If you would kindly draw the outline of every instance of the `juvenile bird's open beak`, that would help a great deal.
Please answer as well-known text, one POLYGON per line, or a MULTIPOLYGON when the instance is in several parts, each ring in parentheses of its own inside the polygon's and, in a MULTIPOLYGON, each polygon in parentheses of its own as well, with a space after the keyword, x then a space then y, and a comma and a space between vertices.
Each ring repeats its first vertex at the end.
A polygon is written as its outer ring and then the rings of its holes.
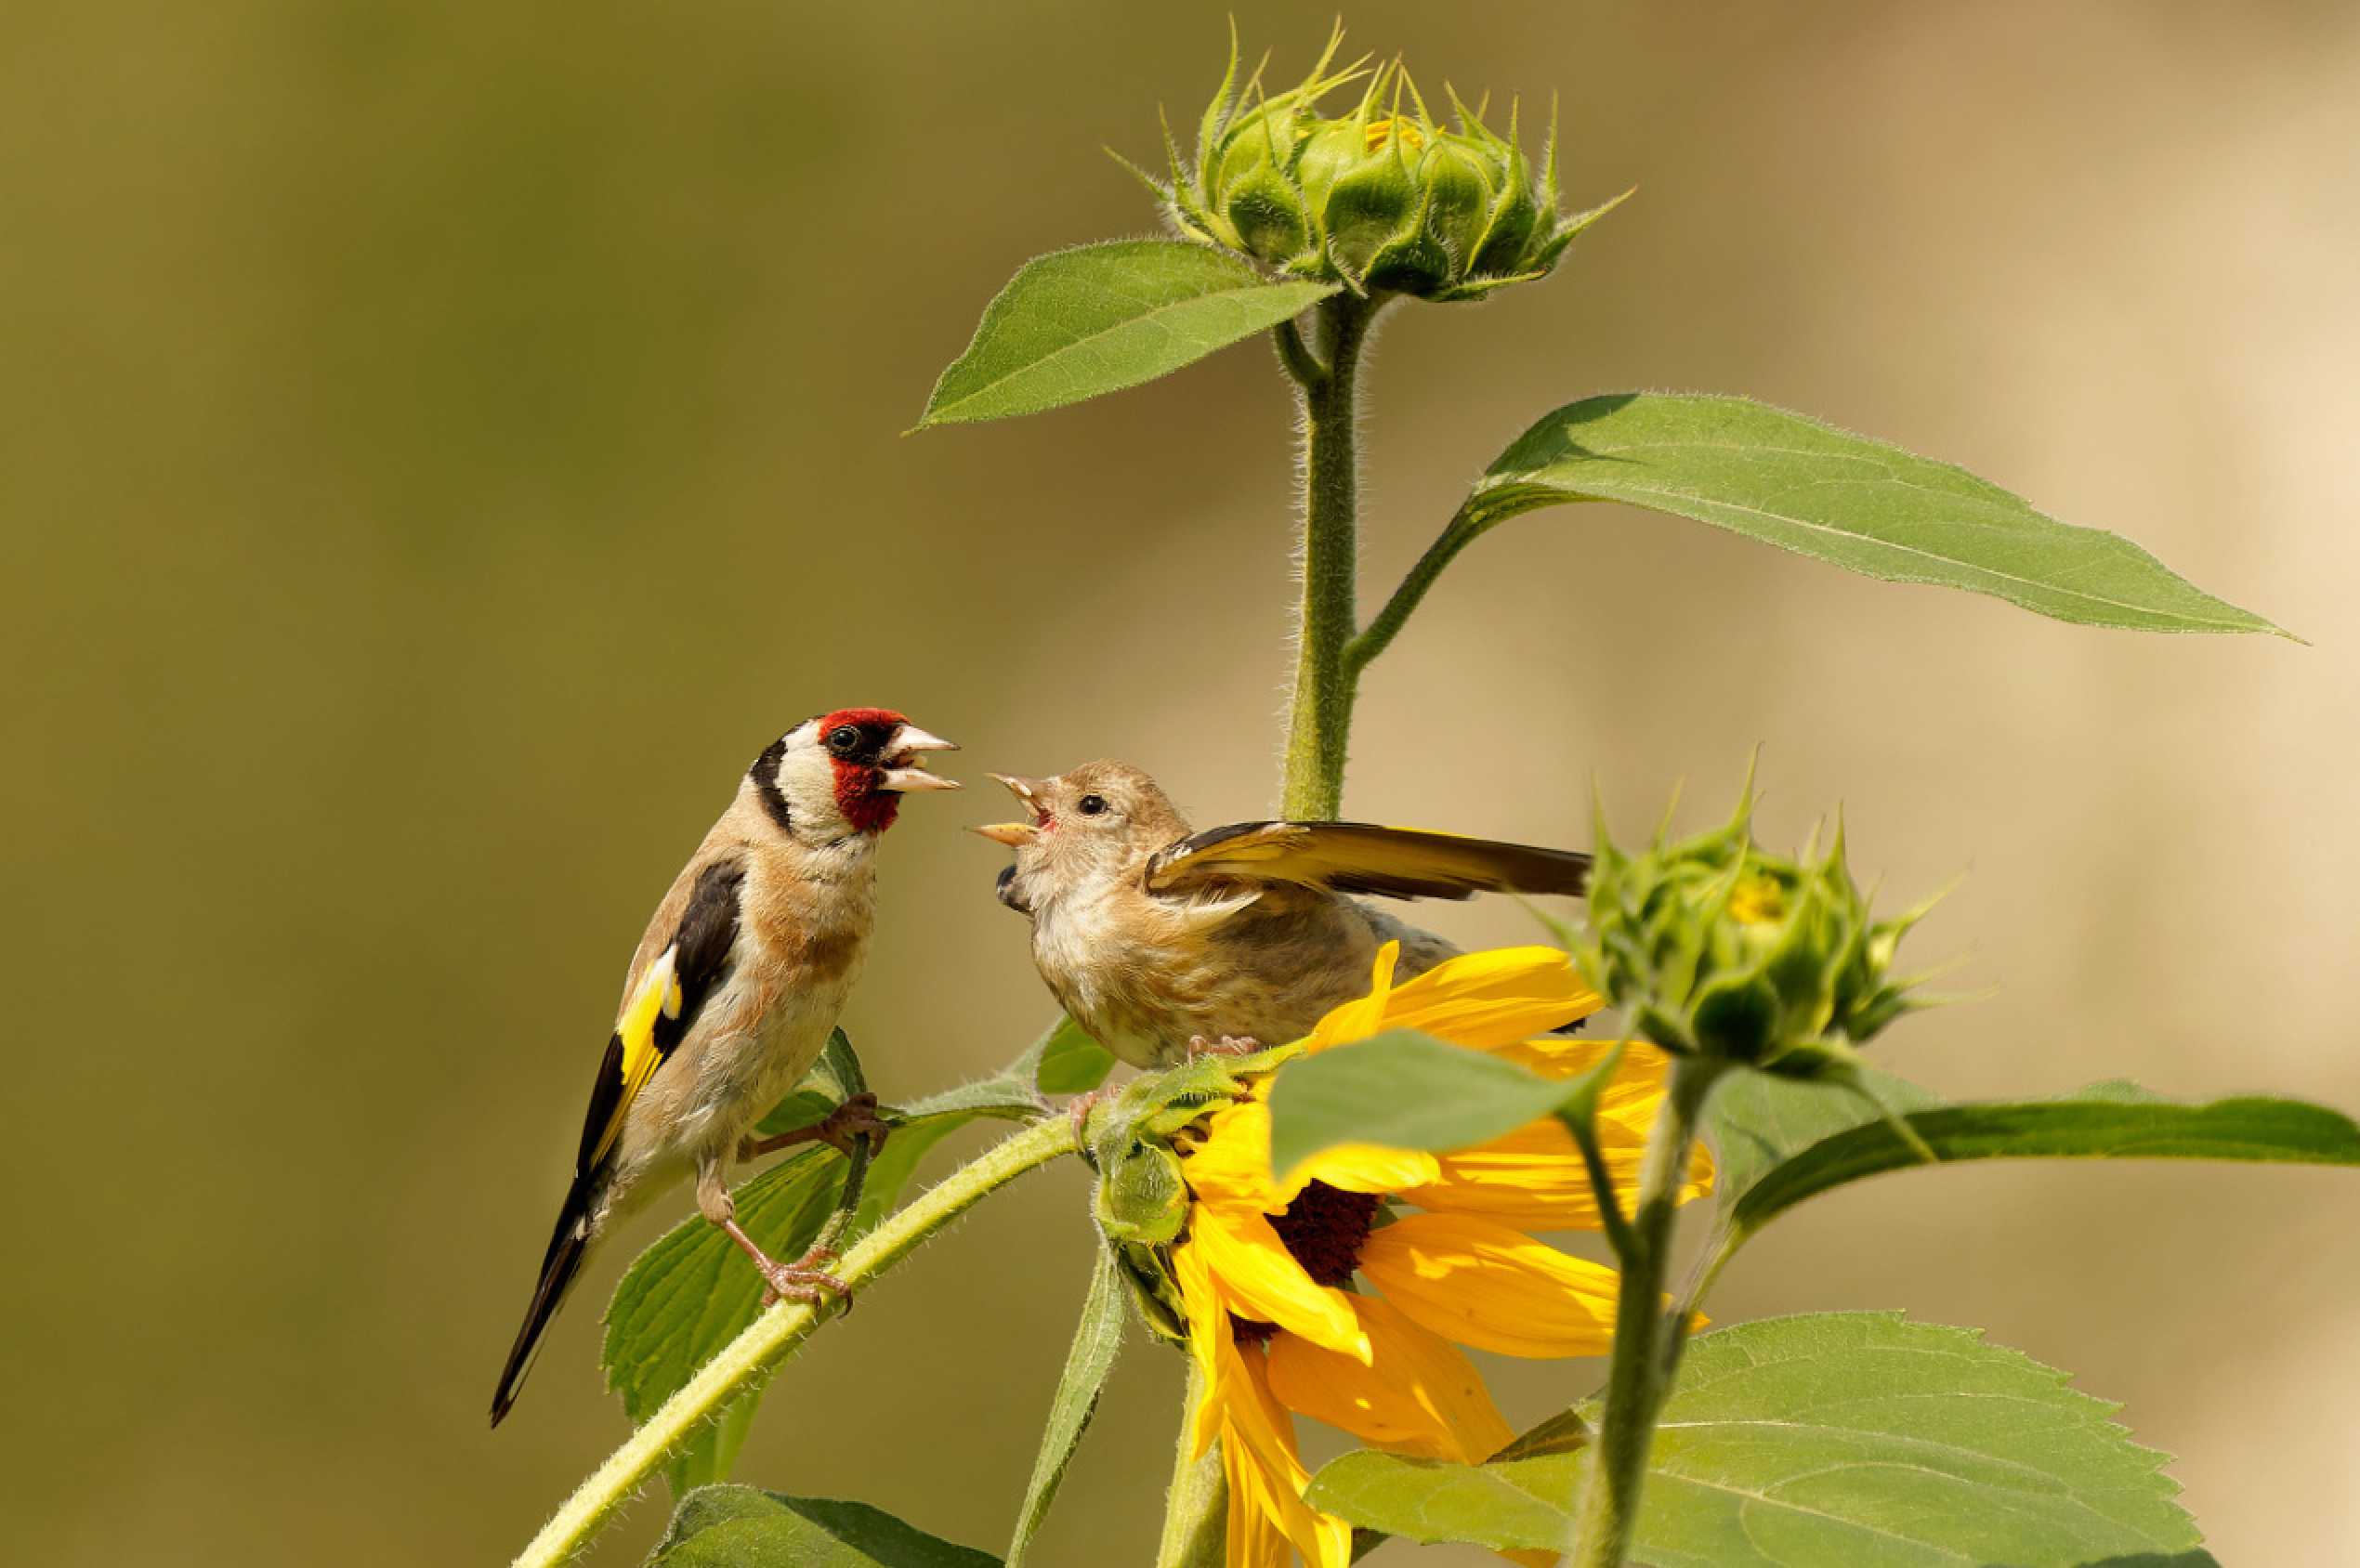
POLYGON ((992 774, 989 777, 1009 789, 1034 815, 1034 821, 1000 823, 976 826, 971 830, 993 842, 1014 848, 1019 848, 1037 841, 1048 814, 1040 803, 1045 781, 1020 777, 992 774))
POLYGON ((906 723, 895 734, 878 788, 889 792, 955 790, 962 787, 958 781, 936 776, 912 761, 919 753, 959 750, 956 744, 906 723))

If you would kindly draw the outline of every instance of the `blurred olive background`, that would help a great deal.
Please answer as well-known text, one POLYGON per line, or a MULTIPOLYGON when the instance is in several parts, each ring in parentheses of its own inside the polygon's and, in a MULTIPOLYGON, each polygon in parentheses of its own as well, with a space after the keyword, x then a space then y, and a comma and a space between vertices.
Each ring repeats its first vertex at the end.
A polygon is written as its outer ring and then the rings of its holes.
MULTIPOLYGON (((1152 158, 1159 101, 1190 124, 1220 69, 1222 6, 615 7, 253 0, 175 7, 13 1, 0 20, 0 622, 11 1037, 0 1497, 19 1561, 497 1562, 626 1431, 594 1366, 602 1299, 659 1214, 600 1259, 504 1431, 482 1415, 541 1248, 623 963, 653 901, 760 746, 815 708, 888 702, 967 745, 954 768, 1047 770, 1105 753, 1150 765, 1204 823, 1271 804, 1289 576, 1290 409, 1259 344, 1122 397, 1003 426, 900 436, 994 290, 1032 252, 1154 225, 1102 144, 1152 158)), ((1759 741, 1775 836, 1843 804, 1860 864, 1901 899, 1971 872, 1917 942, 1989 994, 1888 1036, 1892 1064, 1953 1093, 2046 1092, 2120 1075, 2190 1097, 2270 1088, 2359 1107, 2354 570, 2360 15, 2342 4, 1414 6, 1363 0, 1352 42, 1409 56, 1423 83, 1563 98, 1569 203, 1641 188, 1547 282, 1476 308, 1397 310, 1370 380, 1367 594, 1383 593, 1501 445, 1554 403, 1629 386, 1740 390, 1968 464, 2067 519, 2125 531, 2198 582, 2313 640, 2148 638, 2052 625, 1990 600, 1868 582, 1685 523, 1601 506, 1531 515, 1469 554, 1367 683, 1350 800, 1356 815, 1547 842, 1586 843, 1592 777, 1631 833, 1686 778, 1694 821, 1719 815, 1759 741)), ((1875 1305, 1975 1326, 2077 1376, 2164 1450, 2224 1562, 2330 1563, 2360 1558, 2354 1187, 2345 1172, 2040 1165, 1893 1178, 1790 1220, 1733 1271, 1716 1316, 1875 1305)), ((771 1393, 740 1474, 786 1490, 865 1498, 978 1546, 1003 1542, 1087 1266, 1080 1174, 1060 1166, 985 1209, 828 1334, 771 1393)), ((914 803, 884 855, 885 921, 848 1022, 888 1093, 932 1089, 1007 1057, 1048 1013, 971 823, 996 813, 991 791, 914 803)), ((1178 1358, 1139 1348, 1125 1360, 1043 1546, 1050 1563, 1144 1561, 1167 1465, 1178 1358)), ((1494 1364, 1519 1420, 1588 1391, 1597 1367, 1494 1364)), ((1249 7, 1246 40, 1304 64, 1330 10, 1249 7)), ((1467 940, 1527 937, 1504 903, 1433 916, 1467 940)), ((600 1559, 632 1561, 666 1511, 647 1499, 600 1559)))

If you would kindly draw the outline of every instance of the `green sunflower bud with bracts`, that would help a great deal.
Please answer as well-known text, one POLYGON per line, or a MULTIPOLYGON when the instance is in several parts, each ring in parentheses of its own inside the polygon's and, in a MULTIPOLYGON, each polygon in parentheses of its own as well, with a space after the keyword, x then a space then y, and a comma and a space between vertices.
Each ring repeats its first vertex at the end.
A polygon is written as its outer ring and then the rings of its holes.
POLYGON ((1227 72, 1201 120, 1194 160, 1186 160, 1166 127, 1169 181, 1141 176, 1163 203, 1169 220, 1182 235, 1239 253, 1285 276, 1344 283, 1359 294, 1398 294, 1438 301, 1476 299, 1501 287, 1546 276, 1573 238, 1624 198, 1570 216, 1556 211, 1556 136, 1553 123, 1537 178, 1522 150, 1514 108, 1503 137, 1451 93, 1454 124, 1439 126, 1397 60, 1370 72, 1365 59, 1336 68, 1340 29, 1309 73, 1292 87, 1265 95, 1259 67, 1240 88, 1234 30, 1227 72), (1357 105, 1341 118, 1323 118, 1318 105, 1336 88, 1365 81, 1357 105))
POLYGON ((1879 921, 1848 870, 1842 830, 1823 858, 1809 847, 1795 860, 1763 852, 1750 839, 1751 780, 1736 812, 1720 829, 1671 843, 1661 829, 1645 852, 1628 855, 1610 843, 1601 817, 1589 895, 1591 941, 1580 956, 1586 975, 1610 1002, 1625 1009, 1636 1030, 1668 1051, 1747 1064, 1803 1077, 1853 1061, 1855 1050, 1907 1011, 1924 1004, 1907 994, 1921 976, 1896 978, 1889 973, 1900 939, 1933 903, 1879 921))

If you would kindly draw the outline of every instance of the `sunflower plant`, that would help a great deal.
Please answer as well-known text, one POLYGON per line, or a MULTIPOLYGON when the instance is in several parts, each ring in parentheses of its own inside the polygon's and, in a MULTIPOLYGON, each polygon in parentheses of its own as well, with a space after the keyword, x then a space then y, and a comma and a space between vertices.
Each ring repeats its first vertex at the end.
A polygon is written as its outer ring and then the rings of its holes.
MULTIPOLYGON (((805 1152, 737 1192, 738 1219, 775 1256, 829 1237, 846 1284, 867 1289, 972 1206, 1034 1169, 1077 1156, 1089 1172, 1095 1264, 1028 1486, 999 1557, 943 1541, 871 1507, 725 1484, 764 1390, 836 1309, 790 1300, 767 1308, 710 1226, 689 1221, 636 1262, 608 1309, 607 1374, 637 1430, 557 1512, 518 1562, 566 1561, 659 1471, 681 1499, 654 1562, 1018 1565, 1033 1548, 1121 1343, 1135 1334, 1183 1357, 1187 1387, 1162 1522, 1086 1558, 1172 1568, 1340 1568, 1390 1539, 1475 1542, 1527 1564, 1776 1565, 2209 1563, 2149 1452, 2054 1372, 1962 1329, 1847 1313, 1709 1326, 1702 1309, 1722 1272, 1771 1220, 1814 1196, 1880 1172, 1986 1158, 2171 1157, 2360 1165, 2360 1128, 2335 1111, 2278 1099, 2180 1104, 2116 1083, 2059 1099, 1951 1104, 1874 1065, 1867 1048, 1933 1000, 1898 955, 1926 904, 1880 915, 1852 874, 1843 833, 1790 856, 1757 842, 1749 790, 1732 817, 1707 831, 1619 846, 1601 813, 1586 917, 1544 946, 1467 954, 1396 985, 1393 947, 1380 952, 1367 989, 1300 1039, 1103 1085, 1113 1058, 1063 1019, 991 1078, 880 1108, 894 1133, 873 1160, 805 1152), (1469 1354, 1586 1367, 1548 1418, 1517 1432, 1469 1354), (1006 1137, 905 1202, 912 1175, 936 1141, 979 1118, 1010 1123, 1006 1137), (1350 1450, 1314 1470, 1303 1422, 1350 1450)), ((2065 524, 1962 470, 1737 396, 1605 390, 1551 409, 1504 443, 1403 580, 1365 617, 1358 598, 1359 454, 1370 338, 1380 318, 1470 306, 1576 268, 1580 237, 1629 193, 1561 211, 1567 158, 1554 122, 1425 91, 1402 62, 1344 58, 1342 33, 1291 82, 1229 61, 1186 142, 1165 124, 1160 156, 1130 167, 1168 233, 1057 250, 1019 267, 925 402, 921 429, 1029 414, 1133 386, 1263 336, 1299 412, 1293 672, 1278 790, 1291 817, 1337 817, 1357 686, 1462 550, 1505 521, 1574 502, 1609 501, 1703 523, 1875 578, 1972 590, 2057 620, 2130 631, 2278 633, 2111 533, 2065 524)), ((804 1126, 867 1086, 843 1038, 764 1130, 804 1126)))

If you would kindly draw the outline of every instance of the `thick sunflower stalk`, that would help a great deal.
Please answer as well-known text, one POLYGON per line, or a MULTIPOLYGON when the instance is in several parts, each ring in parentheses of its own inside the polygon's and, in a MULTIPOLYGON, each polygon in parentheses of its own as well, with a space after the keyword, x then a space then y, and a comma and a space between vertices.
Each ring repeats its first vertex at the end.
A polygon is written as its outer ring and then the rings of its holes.
POLYGON ((1283 810, 1297 819, 1338 816, 1358 674, 1399 623, 1361 625, 1357 610, 1358 483, 1356 425, 1361 366, 1377 316, 1396 298, 1463 303, 1548 275, 1576 236, 1622 199, 1571 216, 1558 211, 1557 141, 1554 117, 1537 174, 1524 153, 1515 105, 1503 135, 1446 88, 1453 120, 1439 124, 1399 60, 1370 70, 1365 58, 1338 67, 1340 27, 1312 69, 1295 85, 1265 95, 1259 66, 1240 86, 1235 31, 1226 74, 1201 117, 1193 157, 1185 157, 1166 129, 1167 178, 1143 175, 1176 234, 1234 253, 1278 277, 1343 285, 1314 310, 1309 334, 1291 320, 1272 330, 1281 363, 1299 392, 1303 429, 1301 586, 1295 672, 1282 781, 1283 810), (1322 115, 1322 101, 1356 82, 1363 91, 1344 114, 1322 115))
MULTIPOLYGON (((1694 1322, 1686 1302, 1658 1306, 1669 1278, 1680 1176, 1698 1138, 1707 1102, 1726 1073, 1744 1068, 1856 1085, 1858 1046, 1912 1007, 1912 981, 1891 974, 1899 941, 1932 905, 1881 921, 1848 871, 1841 831, 1826 856, 1783 857, 1763 851, 1751 839, 1752 784, 1750 777, 1731 819, 1713 830, 1672 843, 1662 830, 1635 856, 1618 848, 1598 812, 1587 938, 1577 949, 1582 973, 1673 1063, 1629 1217, 1609 1225, 1623 1269, 1620 1322, 1571 1561, 1579 1568, 1619 1568, 1629 1550, 1656 1424, 1694 1322)), ((1895 1129, 1928 1160, 1933 1156, 1896 1117, 1895 1129)))

